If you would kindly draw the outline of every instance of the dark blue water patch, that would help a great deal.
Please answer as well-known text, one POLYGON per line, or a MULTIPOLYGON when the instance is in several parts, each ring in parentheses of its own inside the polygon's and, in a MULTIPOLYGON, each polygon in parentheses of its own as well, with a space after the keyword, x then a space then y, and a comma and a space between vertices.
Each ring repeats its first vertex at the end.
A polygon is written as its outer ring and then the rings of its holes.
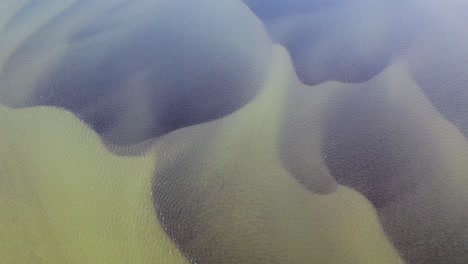
MULTIPOLYGON (((8 104, 16 107, 47 105, 63 108, 73 112, 109 141, 122 146, 130 145, 161 136, 177 129, 218 119, 235 111, 253 99, 262 85, 264 74, 269 68, 269 48, 265 47, 256 29, 241 26, 232 29, 238 18, 228 4, 221 5, 206 1, 183 1, 143 4, 138 1, 125 1, 102 9, 98 17, 93 17, 86 21, 80 21, 81 26, 72 26, 70 33, 56 34, 71 23, 81 13, 93 7, 94 2, 83 0, 76 3, 28 38, 7 61, 2 78, 8 80, 32 60, 48 49, 46 43, 63 42, 67 49, 52 65, 45 65, 43 72, 30 88, 34 96, 26 105, 8 104), (214 9, 205 8, 212 5, 214 9)), ((1 85, 12 87, 13 81, 1 85)), ((248 18, 238 22, 248 24, 248 18)))
POLYGON ((344 1, 342 0, 279 0, 242 0, 261 20, 266 21, 278 19, 279 17, 292 16, 300 14, 306 14, 320 9, 327 8, 340 3, 344 1))
POLYGON ((392 58, 404 52, 420 26, 426 19, 426 15, 419 14, 415 19, 418 8, 416 4, 408 1, 370 1, 366 0, 352 1, 312 1, 304 0, 292 1, 286 0, 264 1, 244 1, 265 25, 273 41, 286 47, 290 53, 294 65, 299 78, 304 84, 315 85, 328 81, 338 81, 350 83, 358 83, 368 81, 378 74, 391 63, 392 58))
POLYGON ((338 97, 329 109, 330 113, 323 129, 322 155, 332 176, 339 184, 352 188, 366 197, 376 209, 383 229, 404 260, 411 264, 436 263, 454 263, 461 264, 467 261, 466 249, 468 234, 468 225, 466 213, 462 212, 463 202, 455 200, 464 197, 461 193, 447 194, 446 182, 447 166, 439 156, 441 151, 433 141, 430 127, 408 119, 408 113, 401 111, 397 102, 389 101, 383 88, 376 88, 371 84, 366 88, 352 89, 338 97))

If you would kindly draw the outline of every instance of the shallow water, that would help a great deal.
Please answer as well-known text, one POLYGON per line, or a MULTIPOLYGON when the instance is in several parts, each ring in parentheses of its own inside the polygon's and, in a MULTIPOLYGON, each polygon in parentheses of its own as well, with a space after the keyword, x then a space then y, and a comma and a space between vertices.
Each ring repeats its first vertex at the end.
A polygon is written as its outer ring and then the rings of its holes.
POLYGON ((262 0, 70 0, 24 1, 2 0, 0 6, 0 263, 343 263, 468 264, 468 54, 468 4, 460 0, 439 1, 433 0, 386 1, 262 0))

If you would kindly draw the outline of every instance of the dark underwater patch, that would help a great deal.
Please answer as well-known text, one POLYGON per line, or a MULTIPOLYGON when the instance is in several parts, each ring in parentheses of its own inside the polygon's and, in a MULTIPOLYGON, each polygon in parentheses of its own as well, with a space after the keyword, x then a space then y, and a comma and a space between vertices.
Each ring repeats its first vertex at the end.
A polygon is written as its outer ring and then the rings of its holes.
POLYGON ((413 3, 398 1, 343 1, 339 0, 331 1, 309 1, 305 0, 293 1, 286 0, 266 1, 245 0, 244 1, 263 22, 273 41, 286 47, 289 51, 299 79, 306 85, 315 85, 328 81, 338 81, 350 83, 358 83, 367 81, 374 77, 390 64, 393 57, 401 53, 413 37, 416 24, 426 19, 422 14, 417 20, 413 19, 413 13, 417 11, 417 6, 413 3))
MULTIPOLYGON (((457 177, 446 168, 443 155, 445 150, 438 147, 436 134, 432 133, 432 129, 437 131, 439 124, 426 122, 414 115, 414 109, 427 107, 411 96, 410 85, 406 83, 408 94, 414 105, 405 105, 404 100, 393 100, 389 93, 390 87, 372 81, 368 84, 351 89, 336 97, 329 107, 329 113, 323 127, 322 154, 333 178, 340 184, 357 190, 371 202, 377 211, 384 230, 402 257, 410 264, 432 263, 437 264, 447 262, 461 264, 466 262, 467 256, 464 250, 468 236, 468 224, 461 199, 467 199, 462 191, 450 193, 452 177, 457 177)), ((405 85, 397 82, 396 87, 405 85)), ((434 111, 426 108, 426 112, 434 111)))
MULTIPOLYGON (((268 53, 254 28, 245 30, 226 30, 235 17, 227 15, 222 17, 198 4, 179 1, 172 3, 156 3, 144 7, 137 3, 125 2, 104 8, 98 17, 86 22, 80 21, 80 28, 68 24, 89 8, 90 1, 79 1, 62 15, 53 19, 40 30, 27 39, 10 58, 6 64, 0 85, 14 90, 14 80, 8 81, 10 72, 20 71, 27 63, 40 55, 42 49, 46 49, 49 42, 67 40, 59 47, 64 49, 59 58, 45 68, 30 87, 34 95, 25 103, 5 102, 15 107, 42 105, 56 106, 71 111, 88 124, 108 141, 120 146, 130 145, 161 136, 177 129, 214 120, 230 114, 254 98, 261 83, 264 70, 268 64, 268 53), (63 35, 53 33, 64 29, 63 35)), ((229 6, 218 5, 221 9, 229 6)))

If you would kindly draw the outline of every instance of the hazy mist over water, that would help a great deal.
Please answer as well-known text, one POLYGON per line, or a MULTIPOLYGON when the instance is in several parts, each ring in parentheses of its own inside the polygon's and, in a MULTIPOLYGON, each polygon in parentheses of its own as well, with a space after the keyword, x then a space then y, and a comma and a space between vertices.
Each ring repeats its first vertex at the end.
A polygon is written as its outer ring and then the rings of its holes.
POLYGON ((0 263, 284 263, 339 264, 343 263, 468 264, 468 2, 460 0, 295 0, 0 0, 0 263))

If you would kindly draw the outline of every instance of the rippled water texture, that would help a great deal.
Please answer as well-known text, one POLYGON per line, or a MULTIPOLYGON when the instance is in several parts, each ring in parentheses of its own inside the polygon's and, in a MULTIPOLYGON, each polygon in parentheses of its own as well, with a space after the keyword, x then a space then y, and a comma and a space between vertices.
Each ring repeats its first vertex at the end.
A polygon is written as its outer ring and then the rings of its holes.
POLYGON ((461 0, 327 0, 1 0, 0 9, 0 263, 210 263, 399 264, 468 264, 468 4, 461 0))

